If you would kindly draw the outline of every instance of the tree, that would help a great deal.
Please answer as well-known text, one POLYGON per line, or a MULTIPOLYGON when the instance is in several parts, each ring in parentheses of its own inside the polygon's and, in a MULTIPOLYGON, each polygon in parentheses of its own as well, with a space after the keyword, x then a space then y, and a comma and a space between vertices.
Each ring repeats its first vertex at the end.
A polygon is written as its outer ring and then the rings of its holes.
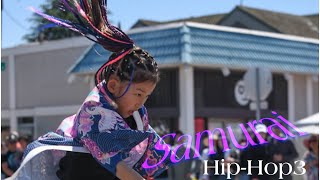
MULTIPOLYGON (((46 40, 54 40, 78 36, 82 35, 78 33, 73 31, 66 28, 58 27, 45 28, 46 24, 47 25, 52 23, 37 14, 33 14, 32 18, 30 19, 33 23, 34 21, 34 26, 31 27, 31 31, 30 33, 25 35, 23 38, 29 42, 41 41, 46 40)), ((46 14, 64 19, 75 22, 77 22, 76 19, 71 12, 67 11, 64 10, 59 0, 49 0, 44 4, 40 6, 41 11, 45 13, 46 14)))

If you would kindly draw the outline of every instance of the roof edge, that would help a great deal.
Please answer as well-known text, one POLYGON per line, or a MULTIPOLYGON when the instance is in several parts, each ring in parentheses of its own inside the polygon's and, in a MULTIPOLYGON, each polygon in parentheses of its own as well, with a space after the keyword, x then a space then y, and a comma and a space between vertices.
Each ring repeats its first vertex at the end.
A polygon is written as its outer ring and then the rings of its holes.
POLYGON ((252 35, 258 36, 269 37, 274 38, 287 40, 296 41, 302 42, 309 43, 319 44, 319 39, 310 38, 299 36, 298 36, 283 34, 268 32, 253 30, 244 29, 240 28, 231 27, 215 25, 201 23, 191 22, 186 22, 187 27, 188 26, 200 28, 205 29, 216 30, 228 32, 238 33, 252 35))
POLYGON ((162 24, 150 26, 144 27, 140 27, 132 29, 131 29, 125 33, 130 34, 145 32, 149 32, 151 31, 162 30, 176 28, 181 27, 186 24, 184 23, 186 22, 178 22, 174 23, 162 24))
POLYGON ((81 55, 71 67, 67 70, 67 74, 71 74, 74 69, 81 61, 88 53, 93 47, 95 44, 94 42, 93 44, 88 47, 81 55))
POLYGON ((73 48, 87 46, 88 46, 94 43, 93 42, 84 37, 80 36, 80 37, 67 38, 58 40, 48 41, 41 43, 35 43, 20 45, 13 47, 1 49, 2 54, 1 55, 2 57, 12 55, 19 55, 46 51, 61 50, 59 49, 73 48))
POLYGON ((291 35, 269 32, 239 28, 223 26, 219 25, 208 24, 195 22, 186 21, 184 22, 179 22, 164 24, 157 25, 146 27, 141 27, 132 29, 128 31, 127 30, 127 34, 132 34, 137 33, 148 32, 157 30, 161 30, 181 27, 185 25, 187 26, 205 29, 222 31, 236 33, 259 36, 268 37, 286 40, 302 42, 309 43, 319 44, 319 39, 317 39, 306 37, 291 35))

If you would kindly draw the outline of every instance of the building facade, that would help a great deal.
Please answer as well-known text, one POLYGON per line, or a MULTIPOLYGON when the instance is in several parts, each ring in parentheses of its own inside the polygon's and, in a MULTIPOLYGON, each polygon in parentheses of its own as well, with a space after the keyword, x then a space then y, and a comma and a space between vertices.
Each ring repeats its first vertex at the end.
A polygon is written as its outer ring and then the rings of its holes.
MULTIPOLYGON (((156 57, 161 69, 161 79, 160 83, 146 105, 150 115, 154 125, 163 124, 170 131, 178 128, 193 135, 195 131, 217 127, 236 126, 240 123, 246 122, 255 118, 255 111, 250 110, 249 105, 242 106, 236 102, 234 95, 235 84, 242 79, 244 74, 250 67, 257 66, 271 69, 273 76, 273 90, 267 99, 268 108, 262 111, 261 117, 270 117, 270 110, 275 110, 287 117, 293 122, 318 111, 318 46, 316 40, 283 35, 215 26, 196 23, 175 23, 171 24, 132 30, 128 32, 138 45, 146 49, 156 57), (229 75, 223 74, 225 70, 229 71, 229 75)), ((43 44, 2 50, 2 62, 6 64, 6 69, 2 71, 2 128, 9 127, 14 130, 32 132, 35 137, 57 126, 63 118, 76 112, 85 96, 93 86, 93 74, 109 55, 109 53, 96 44, 93 44, 82 38, 50 42, 43 44)))
POLYGON ((48 42, 31 44, 6 49, 2 49, 2 53, 1 62, 3 67, 1 71, 1 126, 2 132, 9 131, 9 128, 22 134, 30 135, 35 138, 44 133, 50 131, 54 131, 64 117, 74 114, 78 109, 89 90, 88 83, 81 81, 71 84, 69 78, 67 71, 71 66, 81 55, 85 50, 92 43, 84 38, 73 38, 71 39, 48 42))

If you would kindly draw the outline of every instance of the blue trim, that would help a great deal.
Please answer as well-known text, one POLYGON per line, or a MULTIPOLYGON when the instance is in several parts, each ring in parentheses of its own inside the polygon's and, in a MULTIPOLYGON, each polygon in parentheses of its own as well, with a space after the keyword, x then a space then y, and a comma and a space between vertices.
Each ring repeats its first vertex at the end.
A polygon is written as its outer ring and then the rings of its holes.
MULTIPOLYGON (((313 74, 319 74, 319 44, 294 40, 233 32, 213 29, 208 29, 204 27, 195 27, 188 24, 183 24, 179 27, 175 27, 167 29, 163 29, 144 32, 130 33, 130 37, 135 41, 136 45, 141 47, 148 51, 152 54, 160 65, 177 65, 187 63, 191 65, 202 65, 225 66, 231 69, 236 68, 246 69, 252 66, 261 66, 269 68, 271 71, 313 74)), ((107 59, 111 53, 105 50, 100 46, 95 44, 83 57, 79 63, 69 73, 94 73, 107 59), (95 53, 95 49, 99 52, 100 56, 95 53)))

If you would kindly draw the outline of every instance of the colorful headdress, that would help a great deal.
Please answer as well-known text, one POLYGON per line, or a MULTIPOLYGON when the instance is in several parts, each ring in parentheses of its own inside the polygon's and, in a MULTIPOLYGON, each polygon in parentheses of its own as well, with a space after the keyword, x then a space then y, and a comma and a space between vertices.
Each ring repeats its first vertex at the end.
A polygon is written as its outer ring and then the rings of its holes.
MULTIPOLYGON (((103 80, 102 77, 103 69, 112 64, 118 61, 128 54, 133 50, 134 46, 134 42, 122 31, 118 28, 110 24, 107 17, 107 0, 59 0, 64 6, 65 10, 70 11, 74 15, 78 22, 73 22, 48 15, 43 13, 35 8, 31 8, 31 10, 40 15, 46 19, 53 22, 59 26, 64 27, 77 32, 81 33, 82 35, 104 47, 106 49, 117 54, 111 58, 104 64, 98 70, 95 75, 96 85, 100 84, 103 80)), ((106 95, 107 100, 110 101, 112 100, 106 95)), ((103 88, 100 90, 105 93, 103 88)))

